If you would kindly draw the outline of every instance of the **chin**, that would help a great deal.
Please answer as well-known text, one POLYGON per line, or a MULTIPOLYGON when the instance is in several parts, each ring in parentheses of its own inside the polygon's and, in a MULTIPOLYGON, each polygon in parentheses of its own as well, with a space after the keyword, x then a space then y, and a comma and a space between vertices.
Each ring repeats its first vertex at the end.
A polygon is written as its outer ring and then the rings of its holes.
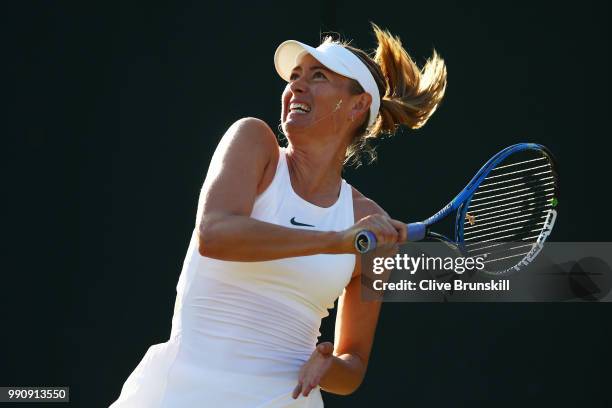
POLYGON ((284 124, 283 129, 284 127, 285 134, 289 135, 291 133, 295 134, 296 133, 300 133, 309 128, 310 126, 305 122, 297 120, 290 120, 292 119, 285 121, 284 124))

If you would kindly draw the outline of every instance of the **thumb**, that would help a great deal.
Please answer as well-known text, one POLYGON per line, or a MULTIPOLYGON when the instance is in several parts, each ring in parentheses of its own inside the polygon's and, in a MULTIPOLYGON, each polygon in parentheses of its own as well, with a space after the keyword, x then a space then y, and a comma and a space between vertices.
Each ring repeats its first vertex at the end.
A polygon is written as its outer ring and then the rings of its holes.
POLYGON ((324 342, 317 345, 317 349, 321 354, 326 355, 331 355, 331 354, 333 351, 333 344, 330 342, 324 342))

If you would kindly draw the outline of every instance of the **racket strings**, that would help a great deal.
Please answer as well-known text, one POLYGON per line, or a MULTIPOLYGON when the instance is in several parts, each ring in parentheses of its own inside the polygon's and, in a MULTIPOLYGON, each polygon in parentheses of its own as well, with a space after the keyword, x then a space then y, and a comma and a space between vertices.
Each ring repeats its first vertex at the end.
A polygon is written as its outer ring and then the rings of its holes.
POLYGON ((530 163, 538 161, 546 160, 546 157, 542 156, 532 159, 525 160, 503 165, 499 165, 490 171, 492 172, 496 172, 510 167, 522 165, 526 163, 530 163))
POLYGON ((487 233, 481 233, 482 231, 479 231, 478 239, 482 242, 483 238, 487 238, 495 236, 500 239, 499 235, 507 233, 511 231, 524 231, 528 228, 534 226, 540 225, 544 225, 546 217, 546 215, 544 215, 536 220, 531 219, 527 222, 522 220, 512 223, 505 224, 500 227, 504 228, 499 230, 500 226, 495 226, 484 230, 484 231, 491 230, 495 230, 487 233), (505 228, 509 226, 511 228, 505 228))
POLYGON ((493 243, 485 243, 488 245, 484 245, 477 248, 473 248, 470 250, 472 255, 479 255, 499 253, 508 249, 512 249, 526 247, 530 247, 533 243, 516 243, 498 242, 493 243), (515 245, 517 246, 507 247, 510 245, 515 245), (497 249, 490 249, 492 248, 499 248, 497 249))
MULTIPOLYGON (((519 218, 530 217, 530 220, 539 219, 544 221, 547 215, 547 212, 541 212, 540 218, 534 218, 532 214, 528 214, 515 218, 515 221, 511 222, 505 222, 506 220, 496 221, 485 225, 491 225, 490 227, 481 229, 479 231, 469 232, 465 232, 464 235, 467 238, 469 235, 486 231, 495 230, 509 226, 521 224, 519 225, 525 225, 525 219, 517 219, 519 218), (503 224, 493 225, 499 222, 504 222, 503 224)), ((490 234, 482 234, 481 238, 490 234)))
POLYGON ((542 165, 541 165, 525 169, 517 170, 503 174, 493 174, 488 176, 483 180, 491 180, 510 175, 514 175, 531 171, 540 169, 544 169, 550 166, 548 164, 544 164, 542 165))
MULTIPOLYGON (((512 215, 517 218, 528 216, 527 210, 544 212, 544 210, 552 207, 550 203, 542 203, 539 205, 535 205, 525 210, 524 207, 514 207, 503 210, 493 211, 489 213, 484 213, 478 216, 479 226, 484 226, 496 221, 489 221, 492 220, 497 220, 497 219, 512 215), (494 215, 490 214, 496 214, 502 212, 502 214, 494 215), (514 209, 519 209, 516 211, 510 211, 514 209), (488 221, 486 224, 482 221, 488 221)), ((473 228, 468 221, 464 221, 464 231, 467 231, 473 228)))
MULTIPOLYGON (((541 228, 520 228, 522 229, 514 228, 516 229, 504 231, 507 232, 512 231, 512 233, 503 235, 498 235, 493 237, 492 235, 485 239, 480 238, 476 241, 472 240, 466 241, 466 247, 472 246, 476 246, 482 243, 493 242, 508 242, 525 241, 529 239, 533 238, 533 233, 541 231, 541 228)), ((534 237, 536 238, 540 235, 538 234, 534 237)))
MULTIPOLYGON (((507 186, 499 187, 491 189, 474 192, 474 196, 481 195, 484 193, 490 193, 496 191, 501 191, 521 187, 532 184, 536 185, 539 183, 544 182, 549 180, 554 182, 554 177, 552 175, 538 179, 527 182, 523 181, 522 183, 514 184, 507 186)), ((525 180, 519 177, 511 180, 525 180)), ((552 174, 549 170, 546 174, 552 174)), ((488 185, 496 184, 500 184, 498 183, 492 183, 488 185)), ((505 183, 504 181, 500 183, 505 183)))
POLYGON ((516 245, 516 243, 498 243, 493 246, 485 248, 482 248, 478 251, 472 251, 471 256, 483 257, 486 259, 482 262, 490 268, 492 267, 499 270, 500 262, 505 261, 501 264, 505 264, 505 268, 508 268, 508 263, 510 260, 511 266, 516 263, 516 261, 521 259, 530 252, 534 244, 530 242, 528 243, 516 245), (498 249, 489 249, 492 247, 498 249))
POLYGON ((494 195, 484 198, 477 199, 471 200, 477 202, 474 205, 470 204, 470 208, 478 208, 484 205, 488 205, 496 203, 503 202, 516 199, 522 197, 539 196, 543 193, 554 191, 554 182, 550 182, 543 185, 539 185, 536 187, 527 188, 523 189, 517 189, 514 191, 503 194, 503 196, 511 196, 493 200, 492 199, 501 196, 499 195, 494 195), (524 194, 517 194, 522 193, 524 194))
POLYGON ((464 250, 471 256, 484 256, 487 269, 506 270, 521 261, 529 252, 546 224, 548 215, 554 206, 554 199, 557 193, 556 174, 548 158, 540 153, 531 151, 521 155, 512 155, 491 171, 478 188, 469 202, 465 218, 462 222, 464 242, 464 250), (534 153, 539 156, 534 158, 534 153))
MULTIPOLYGON (((521 177, 510 178, 510 179, 499 181, 491 182, 483 184, 480 185, 480 189, 484 189, 492 185, 498 185, 514 181, 523 180, 524 180, 525 176, 521 176, 521 177)), ((541 175, 553 174, 554 173, 550 170, 546 170, 548 171, 537 172, 532 174, 533 177, 541 175)))
MULTIPOLYGON (((496 194, 488 196, 489 197, 474 198, 470 201, 473 203, 476 202, 480 202, 486 200, 490 200, 491 198, 504 197, 510 195, 514 195, 519 192, 533 191, 534 189, 543 188, 555 185, 554 179, 553 181, 551 176, 548 180, 541 179, 531 182, 530 184, 526 183, 522 183, 507 187, 503 189, 513 189, 509 191, 500 192, 496 194)), ((494 190, 490 190, 485 193, 490 193, 494 191, 494 190)), ((494 189, 498 191, 502 189, 494 189)))
MULTIPOLYGON (((527 209, 529 205, 533 204, 540 205, 546 205, 551 203, 551 199, 554 195, 554 192, 550 192, 542 196, 534 197, 527 197, 522 200, 513 201, 488 207, 484 207, 474 210, 470 209, 468 213, 474 216, 475 221, 477 215, 479 220, 481 216, 487 216, 494 213, 506 213, 510 209, 518 208, 527 209)), ((465 223, 474 224, 474 221, 471 222, 469 216, 465 223)))
POLYGON ((471 215, 468 212, 468 217, 476 217, 468 221, 464 226, 464 236, 465 240, 478 241, 484 238, 506 238, 507 231, 515 231, 517 236, 530 226, 536 224, 542 226, 553 204, 549 204, 537 210, 521 209, 517 211, 506 212, 498 215, 497 219, 486 222, 475 221, 477 216, 471 215))

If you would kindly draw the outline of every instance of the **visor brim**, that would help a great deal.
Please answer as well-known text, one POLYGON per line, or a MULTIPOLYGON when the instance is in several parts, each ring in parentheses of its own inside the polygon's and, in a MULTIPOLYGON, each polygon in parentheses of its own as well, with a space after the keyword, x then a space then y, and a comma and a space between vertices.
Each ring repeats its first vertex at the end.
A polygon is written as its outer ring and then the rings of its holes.
POLYGON ((280 44, 276 50, 274 57, 274 62, 276 70, 282 79, 289 82, 292 70, 296 67, 299 59, 304 52, 307 52, 327 68, 336 73, 351 78, 350 70, 343 66, 343 64, 328 54, 325 54, 315 48, 300 42, 293 40, 289 40, 280 44))

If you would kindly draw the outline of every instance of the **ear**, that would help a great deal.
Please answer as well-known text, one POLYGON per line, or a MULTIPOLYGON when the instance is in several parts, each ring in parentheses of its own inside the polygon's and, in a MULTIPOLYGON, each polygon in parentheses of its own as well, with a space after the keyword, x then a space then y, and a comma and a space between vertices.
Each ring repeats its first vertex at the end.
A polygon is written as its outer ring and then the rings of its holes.
POLYGON ((357 118, 364 114, 368 114, 372 99, 371 94, 364 92, 355 96, 352 102, 350 113, 353 117, 357 118))

